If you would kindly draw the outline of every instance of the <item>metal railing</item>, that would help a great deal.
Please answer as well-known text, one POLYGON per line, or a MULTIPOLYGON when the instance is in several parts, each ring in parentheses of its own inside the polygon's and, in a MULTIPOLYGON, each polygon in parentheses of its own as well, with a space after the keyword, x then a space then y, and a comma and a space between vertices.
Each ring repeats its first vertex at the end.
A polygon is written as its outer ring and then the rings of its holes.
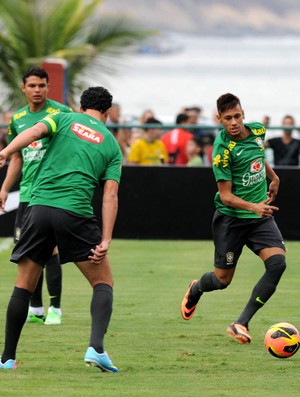
MULTIPOLYGON (((182 124, 164 123, 159 125, 159 128, 164 130, 167 129, 181 128, 188 129, 199 129, 212 130, 221 129, 223 125, 217 125, 195 124, 182 124)), ((130 129, 139 128, 141 129, 158 128, 158 124, 148 124, 128 123, 116 124, 112 123, 105 125, 109 128, 119 128, 130 129)), ((290 127, 280 125, 282 126, 269 126, 265 128, 268 130, 296 130, 300 132, 300 126, 296 126, 290 127)), ((8 128, 8 124, 0 124, 0 128, 8 128)))

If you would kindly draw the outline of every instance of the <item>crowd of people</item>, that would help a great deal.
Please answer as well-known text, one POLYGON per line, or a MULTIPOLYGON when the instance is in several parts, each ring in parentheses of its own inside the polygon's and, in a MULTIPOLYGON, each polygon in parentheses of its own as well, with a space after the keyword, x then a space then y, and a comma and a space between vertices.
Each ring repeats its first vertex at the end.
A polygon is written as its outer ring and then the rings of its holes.
MULTIPOLYGON (((120 104, 113 102, 107 122, 107 126, 119 143, 123 157, 123 165, 164 165, 196 167, 212 166, 212 151, 213 143, 220 129, 217 121, 214 117, 210 120, 203 117, 201 108, 197 106, 183 107, 174 118, 174 128, 167 128, 167 124, 164 124, 152 109, 145 109, 135 122, 136 128, 132 122, 128 123, 122 115, 122 109, 120 104)), ((265 145, 267 159, 272 166, 299 166, 300 144, 300 132, 296 127, 296 120, 292 115, 288 114, 282 117, 281 126, 286 128, 274 130, 271 126, 271 117, 267 115, 262 117, 262 123, 267 129, 265 145)), ((3 113, 0 131, 0 150, 7 145, 7 129, 5 125, 9 123, 12 112, 7 111, 3 113)))
MULTIPOLYGON (((113 106, 113 113, 108 122, 108 127, 114 135, 119 143, 123 154, 123 164, 132 165, 163 165, 197 167, 212 166, 212 149, 215 138, 220 130, 220 126, 215 118, 210 121, 201 116, 202 108, 195 106, 182 108, 174 119, 174 128, 170 128, 159 119, 154 111, 150 109, 145 110, 138 120, 139 127, 126 126, 126 122, 122 119, 120 104, 113 106), (114 108, 118 109, 117 114, 114 108)), ((297 128, 295 118, 290 115, 284 115, 281 124, 283 130, 270 127, 271 116, 264 116, 261 121, 267 129, 266 139, 265 143, 267 158, 271 166, 298 166, 300 151, 300 132, 297 128)))

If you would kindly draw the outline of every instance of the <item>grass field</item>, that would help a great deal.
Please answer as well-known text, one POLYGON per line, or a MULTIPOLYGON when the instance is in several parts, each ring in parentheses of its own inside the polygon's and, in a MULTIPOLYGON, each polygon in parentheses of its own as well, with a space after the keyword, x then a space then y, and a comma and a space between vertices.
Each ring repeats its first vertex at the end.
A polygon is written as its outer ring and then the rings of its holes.
MULTIPOLYGON (((287 321, 300 328, 299 299, 299 242, 287 242, 287 259, 288 267, 275 294, 264 308, 257 313, 249 326, 253 340, 250 345, 241 345, 227 335, 226 328, 238 315, 248 299, 254 284, 263 272, 261 261, 246 248, 243 253, 233 283, 228 289, 205 294, 192 321, 186 322, 180 317, 179 306, 190 281, 212 268, 213 244, 209 241, 140 241, 114 240, 111 247, 110 255, 115 281, 114 310, 109 330, 105 340, 105 347, 114 363, 122 371, 118 374, 107 374, 83 364, 83 356, 88 345, 90 320, 89 309, 91 288, 72 263, 63 266, 63 325, 57 326, 26 324, 20 340, 17 357, 18 367, 16 371, 0 371, 0 396, 38 397, 46 396, 157 397, 260 397, 299 396, 300 352, 289 359, 276 359, 265 350, 263 342, 264 335, 269 326, 280 321, 287 321)), ((16 273, 16 266, 9 263, 10 248, 1 250, 0 263, 0 354, 3 347, 6 306, 11 293, 16 273)), ((49 304, 44 288, 45 306, 49 304)))

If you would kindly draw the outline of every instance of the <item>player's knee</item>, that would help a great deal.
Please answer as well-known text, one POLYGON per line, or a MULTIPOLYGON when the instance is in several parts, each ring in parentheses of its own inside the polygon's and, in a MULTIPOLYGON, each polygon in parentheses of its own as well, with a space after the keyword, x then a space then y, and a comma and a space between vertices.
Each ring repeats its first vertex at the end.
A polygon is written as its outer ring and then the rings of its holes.
POLYGON ((287 265, 286 266, 285 256, 281 254, 275 254, 268 258, 264 263, 265 263, 266 271, 274 282, 278 282, 280 279, 285 270, 287 265))
POLYGON ((212 275, 212 282, 215 290, 216 289, 222 290, 226 288, 230 284, 230 280, 228 283, 228 281, 224 279, 220 280, 219 277, 218 279, 214 273, 212 275))

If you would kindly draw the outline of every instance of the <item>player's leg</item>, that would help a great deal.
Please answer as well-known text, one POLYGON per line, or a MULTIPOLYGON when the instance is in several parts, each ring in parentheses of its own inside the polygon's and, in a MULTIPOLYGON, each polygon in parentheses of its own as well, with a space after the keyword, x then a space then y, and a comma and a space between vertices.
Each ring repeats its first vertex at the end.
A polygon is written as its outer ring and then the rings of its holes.
POLYGON ((104 349, 103 342, 105 334, 109 324, 112 312, 113 292, 113 279, 108 256, 103 259, 99 265, 92 264, 88 258, 91 254, 91 250, 101 241, 101 231, 96 217, 87 217, 61 210, 52 209, 52 224, 54 221, 58 245, 58 249, 62 264, 68 262, 73 261, 92 286, 93 292, 90 306, 92 321, 90 339, 90 345, 85 354, 84 360, 87 364, 96 366, 107 372, 118 372, 118 370, 112 363, 104 349), (69 233, 72 229, 72 234, 69 233))
POLYGON ((227 269, 221 269, 215 268, 214 272, 207 272, 198 280, 193 280, 190 285, 183 300, 181 307, 181 312, 182 316, 185 320, 189 320, 193 315, 196 309, 197 304, 203 294, 203 293, 212 291, 217 290, 225 289, 230 283, 232 279, 234 274, 235 268, 227 269))
MULTIPOLYGON (((18 274, 14 290, 7 309, 5 336, 5 345, 2 362, 5 366, 4 360, 9 360, 14 363, 16 353, 16 349, 23 326, 26 320, 30 299, 32 294, 36 287, 44 266, 50 258, 56 243, 56 239, 51 227, 50 207, 36 206, 28 207, 22 231, 22 236, 14 248, 10 260, 18 264, 18 274), (28 257, 30 252, 30 258, 28 257)), ((0 368, 6 368, 0 364, 0 368)))
POLYGON ((50 304, 45 322, 46 325, 57 325, 61 324, 61 319, 62 315, 61 308, 62 281, 62 270, 60 262, 57 248, 56 247, 51 258, 46 265, 46 275, 47 287, 50 299, 50 304))
POLYGON ((110 372, 118 372, 118 369, 113 365, 104 349, 104 337, 109 325, 112 312, 113 296, 113 280, 109 260, 107 255, 98 266, 90 263, 90 261, 76 263, 77 266, 90 283, 93 289, 93 293, 90 308, 92 321, 89 347, 85 355, 84 361, 88 364, 100 367, 103 371, 110 372))
MULTIPOLYGON (((254 287, 249 300, 244 309, 234 324, 243 326, 247 330, 250 321, 257 311, 264 306, 264 305, 274 293, 284 271, 286 267, 285 256, 285 249, 282 236, 273 218, 263 218, 258 222, 249 235, 247 244, 251 250, 258 254, 264 263, 266 271, 254 287)), ((240 341, 242 343, 248 343, 246 342, 240 341)))
POLYGON ((236 322, 242 324, 247 327, 251 319, 260 308, 262 308, 274 293, 284 271, 286 267, 285 256, 285 250, 275 247, 261 250, 259 255, 264 262, 265 268, 265 272, 253 289, 252 293, 248 302, 242 313, 241 313, 236 322))
MULTIPOLYGON (((32 323, 43 323, 45 320, 43 303, 42 298, 43 274, 42 272, 39 280, 35 290, 31 297, 29 309, 28 311, 27 322, 32 323)), ((22 231, 26 217, 26 213, 28 212, 28 202, 21 202, 17 210, 15 224, 14 240, 15 244, 19 241, 22 233, 22 231)))
POLYGON ((41 273, 43 269, 42 267, 28 258, 23 257, 18 264, 18 273, 14 289, 7 308, 5 334, 5 341, 4 350, 1 357, 1 363, 4 363, 8 360, 15 360, 17 346, 21 332, 27 316, 30 297, 35 289, 41 273))
POLYGON ((104 349, 103 344, 104 336, 108 327, 112 313, 113 291, 112 287, 113 283, 111 271, 108 257, 105 257, 101 264, 98 266, 90 263, 90 261, 78 263, 76 264, 80 270, 90 283, 93 289, 93 294, 91 304, 92 327, 90 341, 90 346, 94 347, 99 353, 103 353, 104 349))
POLYGON ((30 302, 28 314, 26 322, 30 323, 43 323, 45 320, 44 310, 42 297, 42 293, 43 281, 44 277, 43 272, 42 272, 38 281, 36 288, 33 293, 30 302))
POLYGON ((191 319, 195 311, 197 304, 203 293, 224 289, 230 284, 235 272, 235 268, 243 246, 243 239, 241 235, 238 235, 239 231, 239 227, 235 224, 241 222, 235 218, 234 218, 223 215, 216 211, 213 221, 213 232, 215 248, 215 269, 211 272, 207 272, 198 280, 193 280, 190 285, 181 304, 181 311, 182 317, 186 320, 191 319))

